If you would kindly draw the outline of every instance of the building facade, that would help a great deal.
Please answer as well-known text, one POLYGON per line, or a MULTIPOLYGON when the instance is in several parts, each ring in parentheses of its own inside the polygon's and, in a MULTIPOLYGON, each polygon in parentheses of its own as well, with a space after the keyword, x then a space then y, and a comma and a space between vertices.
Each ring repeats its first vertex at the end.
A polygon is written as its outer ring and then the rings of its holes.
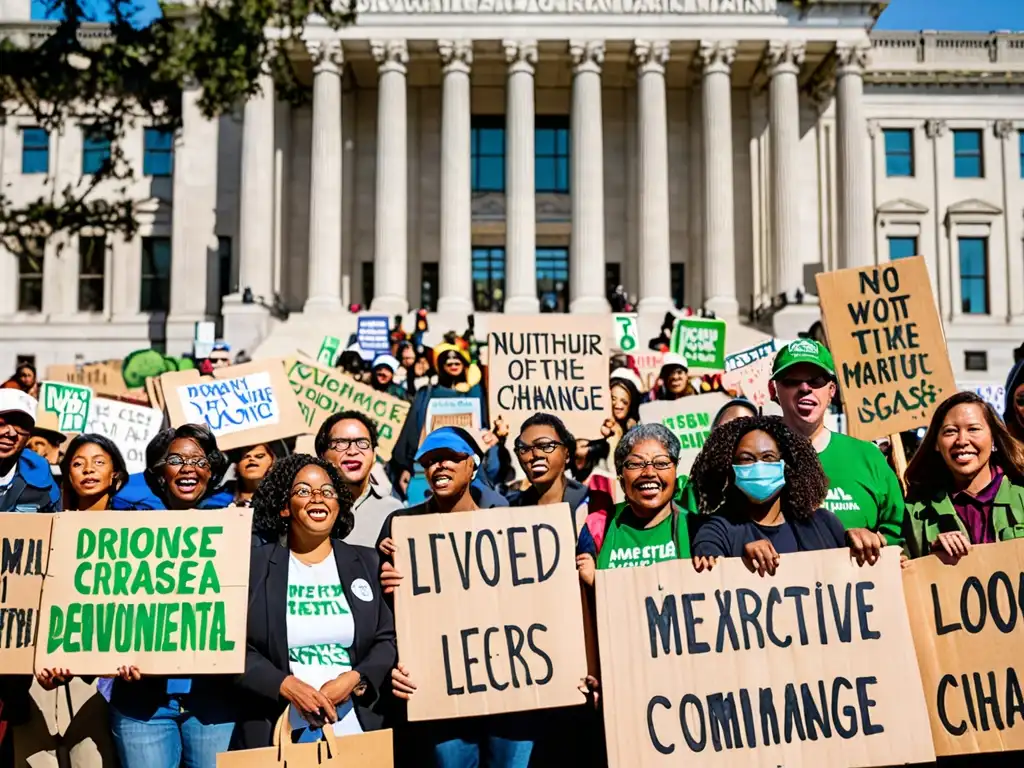
MULTIPOLYGON (((139 174, 129 193, 143 204, 138 237, 96 236, 41 243, 38 254, 0 260, 0 369, 29 354, 40 364, 115 356, 155 342, 175 354, 189 349, 196 321, 216 317, 236 349, 308 347, 310 334, 352 327, 351 303, 392 315, 423 307, 435 312, 435 327, 462 327, 469 312, 607 312, 609 291, 621 283, 654 325, 671 306, 705 306, 724 316, 792 336, 818 319, 813 297, 776 313, 780 297, 812 293, 818 271, 880 263, 916 253, 926 256, 955 371, 966 382, 1001 382, 1024 332, 1024 35, 870 32, 877 3, 827 0, 807 5, 775 0, 360 0, 355 24, 335 31, 311 21, 303 44, 287 50, 312 93, 309 103, 295 107, 275 98, 272 80, 236 114, 205 121, 195 106, 197 91, 184 92, 184 127, 174 136, 137 125, 126 142, 139 174)), ((33 199, 47 186, 79 181, 105 148, 80 125, 49 137, 11 108, 0 130, 0 182, 15 199, 33 199)), ((7 21, 0 34, 45 35, 45 24, 7 21)))

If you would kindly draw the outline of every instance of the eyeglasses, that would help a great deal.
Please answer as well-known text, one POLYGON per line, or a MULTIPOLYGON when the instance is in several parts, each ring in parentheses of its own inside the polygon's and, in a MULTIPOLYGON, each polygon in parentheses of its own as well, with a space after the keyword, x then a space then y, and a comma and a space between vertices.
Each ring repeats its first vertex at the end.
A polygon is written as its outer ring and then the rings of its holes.
POLYGON ((324 486, 319 489, 315 489, 302 485, 292 489, 292 496, 303 499, 311 498, 315 495, 319 495, 322 499, 329 500, 336 499, 338 495, 336 489, 331 486, 324 486))
POLYGON ((194 467, 197 469, 206 469, 210 467, 210 463, 208 459, 204 457, 186 458, 176 454, 173 454, 166 457, 164 463, 174 467, 194 467))
POLYGON ((564 446, 562 442, 550 441, 528 445, 517 441, 514 448, 517 455, 521 456, 525 456, 531 453, 535 454, 539 452, 549 456, 558 446, 564 446))
POLYGON ((631 471, 641 471, 648 466, 652 466, 657 471, 666 471, 675 467, 676 462, 667 457, 658 457, 652 460, 643 461, 637 460, 627 460, 623 465, 623 469, 631 471))
POLYGON ((788 388, 796 388, 806 383, 811 389, 819 389, 824 387, 831 382, 831 378, 827 375, 821 374, 809 379, 787 378, 780 379, 779 383, 788 388))
POLYGON ((328 443, 328 448, 338 452, 345 452, 354 444, 360 451, 368 451, 371 447, 371 441, 366 438, 333 438, 328 443))

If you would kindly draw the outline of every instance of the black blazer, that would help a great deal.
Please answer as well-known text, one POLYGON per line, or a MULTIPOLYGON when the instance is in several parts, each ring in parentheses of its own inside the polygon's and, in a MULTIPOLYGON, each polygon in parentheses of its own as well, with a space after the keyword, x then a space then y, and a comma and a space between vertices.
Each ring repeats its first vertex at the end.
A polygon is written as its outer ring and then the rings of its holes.
MULTIPOLYGON (((251 553, 245 673, 236 679, 242 703, 242 713, 232 738, 231 749, 252 749, 271 745, 274 725, 288 704, 280 695, 280 685, 290 674, 289 669, 286 614, 289 555, 287 547, 275 542, 255 545, 251 553)), ((378 558, 374 550, 333 539, 334 556, 343 588, 354 619, 355 635, 350 654, 354 670, 366 677, 369 683, 367 693, 355 700, 355 711, 364 731, 381 728, 381 717, 370 709, 384 686, 390 684, 390 673, 397 659, 393 614, 382 598, 378 575, 378 558), (363 580, 372 590, 372 600, 362 600, 351 592, 352 584, 357 580, 363 580)))

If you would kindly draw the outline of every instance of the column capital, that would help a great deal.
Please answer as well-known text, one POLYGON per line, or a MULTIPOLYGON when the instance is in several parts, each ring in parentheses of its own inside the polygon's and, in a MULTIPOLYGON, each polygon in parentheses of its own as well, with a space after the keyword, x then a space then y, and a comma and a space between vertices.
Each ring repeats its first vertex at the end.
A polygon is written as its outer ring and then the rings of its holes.
POLYGON ((837 72, 839 76, 850 74, 862 76, 867 65, 871 46, 867 41, 860 41, 855 43, 841 42, 836 44, 835 52, 837 61, 837 72))
POLYGON ((473 46, 471 40, 439 40, 437 44, 439 53, 442 63, 442 70, 446 75, 450 72, 458 72, 469 74, 473 60, 473 46))
POLYGON ((776 41, 769 42, 766 54, 769 75, 774 76, 778 74, 798 74, 805 59, 806 48, 803 41, 776 41))
POLYGON ((933 119, 928 119, 925 124, 925 132, 928 139, 935 139, 945 135, 947 128, 947 124, 945 120, 933 119))
POLYGON ((406 75, 409 58, 408 46, 405 40, 391 39, 393 40, 371 40, 370 43, 372 55, 378 65, 378 74, 384 74, 388 72, 398 72, 406 75))
POLYGON ((513 40, 507 39, 502 42, 506 60, 509 66, 509 74, 523 72, 533 75, 535 66, 538 60, 537 45, 536 41, 513 40))
POLYGON ((732 65, 735 59, 737 47, 737 41, 701 41, 698 49, 697 60, 704 75, 718 73, 730 74, 732 65))
POLYGON ((994 121, 993 129, 995 137, 1001 140, 1005 140, 1011 136, 1014 133, 1015 129, 1013 121, 1004 119, 994 121))
POLYGON ((573 65, 573 73, 590 72, 600 74, 605 56, 605 41, 582 41, 574 40, 569 42, 569 52, 573 65))
POLYGON ((343 48, 340 40, 309 40, 305 41, 306 48, 313 62, 313 69, 314 75, 323 72, 340 72, 344 62, 343 48))
POLYGON ((666 65, 670 55, 670 44, 666 41, 634 40, 632 55, 640 75, 652 72, 664 74, 666 65))

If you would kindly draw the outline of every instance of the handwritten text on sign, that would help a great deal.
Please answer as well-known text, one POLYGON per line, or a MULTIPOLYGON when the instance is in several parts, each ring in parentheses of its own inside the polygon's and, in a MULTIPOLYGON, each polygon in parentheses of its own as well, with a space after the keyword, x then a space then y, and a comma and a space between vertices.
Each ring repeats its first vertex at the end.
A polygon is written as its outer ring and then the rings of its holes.
POLYGON ((182 408, 187 418, 195 423, 204 423, 218 436, 275 424, 280 420, 280 407, 275 396, 269 372, 259 372, 240 377, 218 380, 201 381, 178 388, 182 408))
POLYGON ((721 393, 710 393, 702 395, 686 397, 670 401, 657 401, 642 404, 639 409, 642 423, 660 423, 669 428, 679 439, 681 448, 680 459, 677 469, 679 474, 688 474, 696 458, 710 435, 713 418, 722 407, 729 402, 729 397, 721 393))
POLYGON ((697 574, 688 561, 673 561, 649 567, 598 571, 598 626, 602 658, 631 659, 631 663, 602 666, 609 762, 612 768, 659 766, 870 766, 932 761, 933 757, 923 695, 900 586, 899 552, 886 550, 876 566, 859 568, 837 551, 785 555, 776 577, 762 578, 748 572, 739 558, 724 559, 709 573, 697 574))
POLYGON ((159 431, 163 422, 163 413, 158 409, 101 398, 94 398, 90 409, 87 431, 100 434, 112 440, 121 451, 130 473, 142 472, 145 468, 145 451, 149 442, 159 431))
POLYGON ((38 633, 40 598, 48 556, 53 516, 16 513, 0 514, 0 669, 7 674, 31 674, 33 670, 34 648, 38 633))
POLYGON ((396 629, 402 662, 418 672, 418 694, 409 702, 409 720, 438 719, 581 704, 577 685, 586 672, 581 606, 578 579, 575 569, 575 535, 567 504, 549 506, 402 517, 394 520, 393 537, 397 545, 396 566, 407 578, 396 593, 396 629))

